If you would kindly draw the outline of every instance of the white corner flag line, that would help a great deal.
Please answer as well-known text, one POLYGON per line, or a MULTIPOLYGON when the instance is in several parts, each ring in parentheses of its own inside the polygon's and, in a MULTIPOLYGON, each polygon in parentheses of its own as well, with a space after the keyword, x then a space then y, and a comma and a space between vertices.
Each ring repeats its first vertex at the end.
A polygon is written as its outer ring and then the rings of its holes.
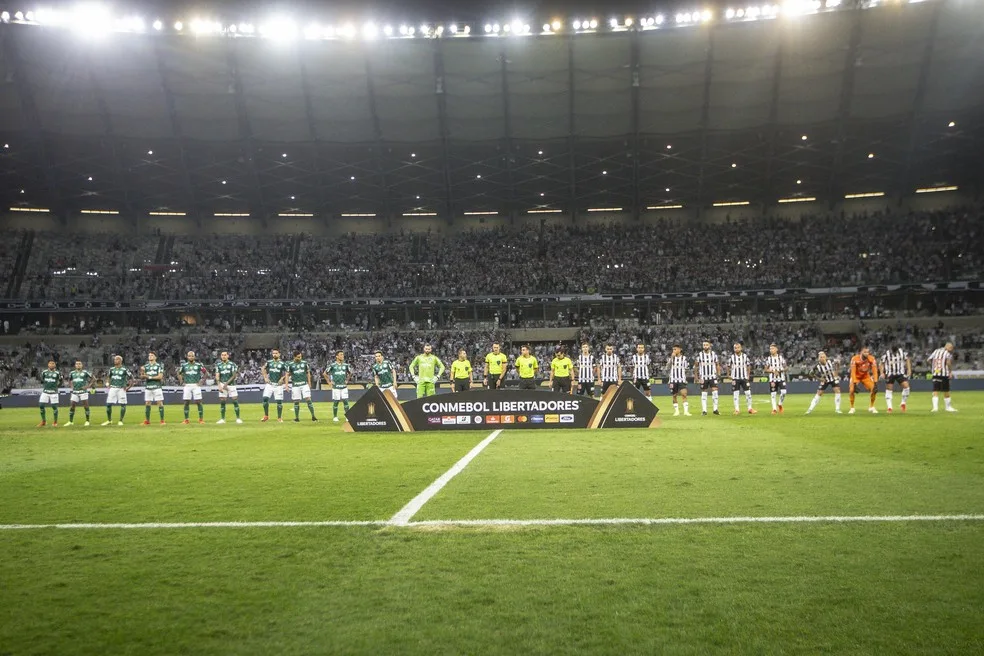
POLYGON ((414 515, 449 482, 459 473, 493 441, 501 434, 502 428, 493 432, 470 451, 446 472, 427 487, 400 510, 389 520, 388 524, 398 526, 407 526, 414 515))

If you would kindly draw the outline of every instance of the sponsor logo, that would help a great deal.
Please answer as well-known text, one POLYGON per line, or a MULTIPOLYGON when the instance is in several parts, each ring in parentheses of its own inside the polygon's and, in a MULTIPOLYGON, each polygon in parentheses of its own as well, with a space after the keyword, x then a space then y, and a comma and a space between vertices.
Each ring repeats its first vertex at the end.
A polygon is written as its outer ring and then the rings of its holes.
POLYGON ((544 423, 545 419, 544 415, 531 415, 530 418, 530 423, 544 423))
POLYGON ((483 423, 483 419, 481 416, 478 416, 474 417, 474 422, 475 424, 479 424, 483 423))
POLYGON ((632 416, 617 417, 614 421, 618 423, 645 423, 646 418, 641 416, 632 415, 632 416))
POLYGON ((442 419, 442 425, 457 425, 457 416, 443 416, 442 419))
POLYGON ((549 414, 545 416, 545 423, 559 423, 560 419, 558 414, 549 414))
POLYGON ((501 418, 501 423, 504 424, 514 424, 515 422, 515 417, 512 415, 502 415, 501 418))
POLYGON ((374 402, 369 402, 367 405, 367 416, 371 418, 376 417, 376 406, 374 402))
POLYGON ((438 416, 432 416, 427 418, 427 423, 430 425, 441 425, 442 422, 442 418, 438 416))
POLYGON ((465 415, 458 415, 457 418, 457 425, 470 425, 472 422, 472 417, 465 415))
POLYGON ((496 415, 489 415, 485 417, 486 424, 500 424, 500 416, 496 415))
POLYGON ((560 423, 574 423, 575 419, 573 414, 561 414, 560 417, 560 423))
POLYGON ((527 423, 528 419, 528 417, 524 415, 519 415, 521 416, 516 417, 518 423, 527 423))
POLYGON ((381 420, 375 419, 369 419, 369 420, 357 422, 356 425, 360 427, 383 427, 388 425, 387 422, 381 420))
POLYGON ((634 399, 630 398, 626 398, 626 412, 630 414, 634 412, 634 399))

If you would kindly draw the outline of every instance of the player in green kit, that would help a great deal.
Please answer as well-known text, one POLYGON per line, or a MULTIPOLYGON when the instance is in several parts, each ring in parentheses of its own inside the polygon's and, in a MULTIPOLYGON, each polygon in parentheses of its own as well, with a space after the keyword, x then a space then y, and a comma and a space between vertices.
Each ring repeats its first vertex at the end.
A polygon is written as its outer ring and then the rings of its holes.
POLYGON ((120 405, 120 417, 117 425, 123 426, 127 405, 127 393, 132 385, 132 376, 129 370, 123 366, 123 357, 116 355, 114 359, 114 366, 109 370, 108 379, 108 389, 106 410, 107 420, 100 425, 109 426, 112 422, 112 405, 120 405))
POLYGON ((445 366, 439 358, 432 353, 432 348, 429 344, 424 346, 424 352, 416 356, 409 366, 409 370, 417 385, 417 399, 436 394, 435 384, 445 370, 445 366))
POLYGON ((395 367, 387 360, 385 360, 381 351, 375 352, 375 362, 372 367, 375 383, 384 393, 390 393, 398 402, 398 395, 395 383, 395 367))
POLYGON ((301 351, 296 351, 292 362, 288 364, 288 388, 291 392, 295 417, 294 421, 299 423, 300 400, 305 400, 311 416, 312 422, 317 422, 311 396, 311 369, 309 365, 304 359, 301 351))
POLYGON ((183 385, 184 419, 183 424, 189 424, 189 413, 190 401, 195 400, 197 407, 199 424, 204 424, 201 384, 209 375, 204 365, 196 361, 196 354, 189 350, 186 361, 178 369, 179 384, 183 385))
POLYGON ((142 425, 150 425, 151 406, 156 403, 158 407, 160 425, 165 425, 164 414, 164 405, 163 386, 164 369, 162 365, 158 363, 156 353, 150 352, 148 356, 148 362, 140 368, 140 376, 145 382, 144 389, 145 407, 145 419, 142 425))
POLYGON ((46 406, 51 406, 53 413, 53 427, 57 427, 58 417, 59 387, 62 381, 62 377, 61 373, 57 371, 55 360, 50 360, 47 365, 47 369, 41 373, 42 391, 39 402, 41 421, 37 427, 43 427, 47 425, 46 416, 46 406))
POLYGON ((265 363, 262 370, 265 385, 263 393, 263 415, 262 422, 269 422, 269 401, 272 396, 277 403, 278 422, 282 423, 283 401, 284 384, 287 376, 287 364, 281 360, 279 349, 273 349, 272 358, 265 363))
POLYGON ((338 423, 338 408, 340 400, 343 404, 344 410, 347 416, 349 405, 348 401, 349 397, 348 385, 351 372, 351 366, 344 361, 344 351, 338 351, 334 362, 323 371, 323 376, 332 392, 333 406, 333 421, 338 423))
POLYGON ((76 361, 73 369, 69 376, 71 384, 70 409, 69 421, 65 426, 73 426, 75 411, 78 403, 84 403, 85 421, 84 426, 88 427, 90 423, 89 390, 91 388, 94 378, 92 374, 85 369, 81 361, 76 361))
POLYGON ((224 351, 220 353, 220 360, 215 369, 215 380, 219 389, 220 417, 216 424, 225 424, 227 400, 231 398, 233 402, 237 425, 243 423, 240 414, 240 407, 238 401, 238 392, 236 384, 239 373, 238 365, 230 360, 228 352, 224 351))

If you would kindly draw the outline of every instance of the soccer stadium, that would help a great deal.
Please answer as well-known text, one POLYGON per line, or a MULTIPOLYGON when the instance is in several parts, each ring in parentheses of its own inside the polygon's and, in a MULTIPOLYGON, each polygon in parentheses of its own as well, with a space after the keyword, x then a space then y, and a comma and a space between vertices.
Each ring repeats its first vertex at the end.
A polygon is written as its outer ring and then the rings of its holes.
POLYGON ((793 0, 763 5, 711 2, 412 3, 393 5, 0 2, 0 654, 648 653, 687 654, 984 654, 984 6, 973 0, 793 0))

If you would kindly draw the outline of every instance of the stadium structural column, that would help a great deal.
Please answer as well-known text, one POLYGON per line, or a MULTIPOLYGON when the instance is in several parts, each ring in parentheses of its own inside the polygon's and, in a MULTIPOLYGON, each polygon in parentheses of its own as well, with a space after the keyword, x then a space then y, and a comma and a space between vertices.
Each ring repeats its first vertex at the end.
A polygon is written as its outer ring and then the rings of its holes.
POLYGON ((928 28, 928 36, 920 66, 919 75, 909 118, 909 138, 904 170, 900 192, 899 202, 901 206, 903 196, 909 195, 919 185, 913 174, 921 120, 932 62, 932 57, 937 37, 939 20, 944 2, 940 1, 932 5, 932 14, 928 28))
POLYGON ((162 39, 153 39, 154 56, 173 136, 178 145, 182 177, 188 202, 191 206, 189 209, 198 227, 202 228, 202 218, 194 186, 192 182, 185 141, 175 100, 169 81, 168 72, 161 47, 162 39))
POLYGON ((841 178, 840 173, 843 163, 846 135, 847 120, 849 118, 856 74, 858 52, 862 34, 862 18, 864 10, 860 8, 852 9, 854 13, 854 22, 851 29, 848 48, 845 57, 844 70, 837 116, 837 133, 835 146, 828 183, 828 196, 831 210, 843 200, 843 183, 839 182, 841 178))
POLYGON ((568 48, 568 101, 569 119, 568 142, 569 172, 569 210, 572 222, 577 220, 577 171, 576 148, 576 119, 575 90, 575 70, 574 34, 570 33, 567 40, 568 48))
POLYGON ((710 93, 713 75, 714 37, 715 28, 712 26, 707 28, 707 44, 705 50, 706 54, 701 111, 699 124, 700 138, 700 157, 697 196, 697 207, 698 217, 702 215, 703 210, 708 149, 708 137, 710 102, 710 93))
POLYGON ((510 100, 508 78, 508 60, 506 48, 507 40, 503 40, 500 52, 501 90, 503 101, 503 118, 505 157, 505 162, 508 190, 508 213, 510 221, 513 222, 516 208, 514 175, 513 168, 513 161, 515 154, 512 137, 510 100))
POLYGON ((366 48, 364 52, 364 61, 367 90, 367 96, 374 139, 373 156, 373 161, 382 189, 383 206, 388 226, 392 226, 394 215, 392 206, 391 195, 385 167, 383 163, 383 135, 378 110, 377 100, 372 63, 370 56, 370 49, 366 48))
POLYGON ((328 186, 321 166, 320 147, 320 141, 314 117, 310 91, 310 83, 306 61, 306 43, 301 43, 297 48, 299 72, 305 110, 305 115, 313 156, 312 160, 315 177, 318 182, 317 198, 321 209, 321 213, 323 220, 329 213, 328 200, 326 191, 328 186))
POLYGON ((640 165, 640 96, 641 76, 640 53, 640 30, 634 30, 630 36, 630 75, 632 112, 631 117, 632 143, 631 142, 632 165, 633 195, 633 219, 637 221, 641 218, 640 165))
POLYGON ((782 61, 784 52, 782 36, 780 36, 776 51, 771 89, 769 117, 768 153, 766 163, 766 171, 764 189, 763 206, 771 205, 777 202, 778 198, 775 187, 775 166, 776 144, 779 131, 778 124, 779 114, 778 110, 782 71, 782 61))
POLYGON ((435 93, 438 112, 439 132, 442 146, 443 168, 446 219, 449 225, 454 222, 454 208, 450 167, 450 140, 447 116, 446 83, 443 47, 443 39, 434 39, 434 55, 435 93))
POLYGON ((259 217, 265 228, 267 216, 262 189, 261 181, 255 161, 257 151, 244 98, 244 89, 238 65, 238 59, 236 51, 237 39, 226 39, 227 68, 232 82, 233 94, 237 117, 238 128, 250 177, 252 183, 249 190, 251 210, 254 216, 259 217))
MULTIPOLYGON (((14 36, 19 30, 5 25, 0 30, 0 39, 3 53, 12 67, 13 79, 22 111, 28 123, 28 133, 32 141, 29 149, 39 155, 47 196, 46 206, 50 208, 64 226, 68 226, 68 215, 67 208, 58 183, 58 177, 55 171, 55 163, 50 150, 46 146, 44 135, 44 128, 28 76, 14 36)), ((28 33, 28 29, 21 32, 28 33)))

